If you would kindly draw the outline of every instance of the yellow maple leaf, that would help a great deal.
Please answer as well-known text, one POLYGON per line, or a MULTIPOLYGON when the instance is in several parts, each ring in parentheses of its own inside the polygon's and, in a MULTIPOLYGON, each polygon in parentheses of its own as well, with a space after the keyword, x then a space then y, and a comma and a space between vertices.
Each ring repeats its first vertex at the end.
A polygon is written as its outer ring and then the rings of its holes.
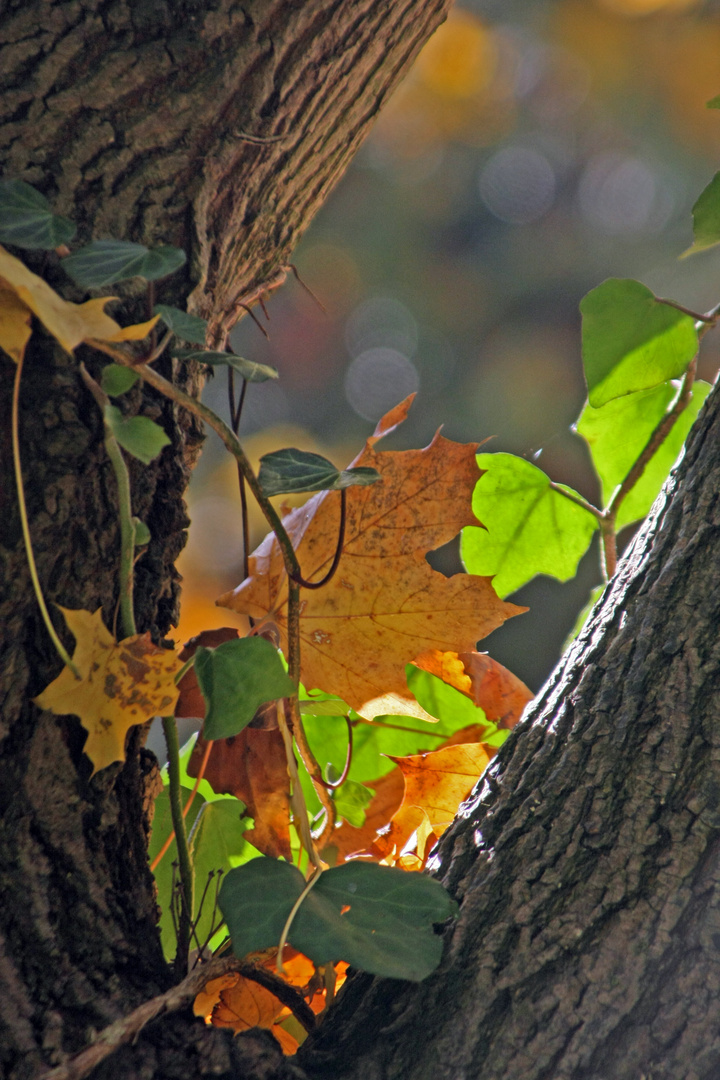
MULTIPOLYGON (((490 578, 460 573, 448 578, 431 568, 424 555, 454 538, 465 525, 478 523, 471 510, 472 492, 480 474, 476 461, 477 444, 454 443, 437 434, 429 446, 421 450, 377 452, 373 444, 404 418, 409 401, 385 416, 353 465, 374 467, 382 476, 382 483, 347 489, 347 519, 345 539, 338 571, 324 588, 301 592, 302 678, 306 686, 337 694, 360 712, 364 703, 389 692, 407 696, 404 668, 416 655, 429 649, 471 651, 480 638, 525 609, 499 600, 490 578)), ((216 603, 259 619, 269 614, 277 625, 286 648, 288 583, 279 546, 271 533, 251 556, 249 577, 232 592, 221 597, 216 603)), ((336 550, 341 503, 337 492, 321 492, 283 519, 306 579, 317 580, 327 571, 336 550)))
MULTIPOLYGON (((17 302, 21 304, 38 318, 49 332, 70 353, 80 344, 91 339, 106 341, 140 340, 146 336, 159 319, 158 315, 144 323, 123 328, 104 312, 104 307, 113 297, 95 298, 78 305, 65 300, 41 278, 29 270, 22 261, 16 258, 0 245, 0 306, 8 293, 17 299, 7 307, 8 316, 0 316, 0 328, 4 327, 6 319, 10 320, 10 326, 17 327, 17 302)), ((0 345, 15 358, 20 359, 6 347, 5 339, 0 336, 0 345)), ((14 340, 10 335, 8 342, 12 347, 14 340)))
POLYGON ((89 736, 83 750, 93 762, 93 773, 125 758, 125 738, 130 727, 143 723, 157 715, 166 715, 173 711, 178 695, 174 677, 183 665, 176 654, 153 644, 148 633, 127 638, 118 643, 104 626, 100 609, 94 613, 60 608, 77 643, 72 659, 81 676, 79 681, 66 666, 57 678, 34 700, 37 705, 58 715, 77 715, 89 736))

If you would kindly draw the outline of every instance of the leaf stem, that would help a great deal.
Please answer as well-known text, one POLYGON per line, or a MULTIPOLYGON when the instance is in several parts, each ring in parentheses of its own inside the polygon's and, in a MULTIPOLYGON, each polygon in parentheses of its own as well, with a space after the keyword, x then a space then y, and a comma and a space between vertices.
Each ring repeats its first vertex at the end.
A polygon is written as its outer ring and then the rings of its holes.
POLYGON ((133 520, 129 472, 121 450, 113 431, 105 418, 105 409, 112 403, 101 387, 90 375, 82 361, 78 368, 84 383, 93 396, 100 409, 103 419, 105 448, 112 466, 117 484, 121 547, 119 577, 120 608, 123 638, 137 634, 134 613, 133 593, 134 585, 135 525, 133 520))
POLYGON ((278 973, 282 974, 283 970, 282 961, 282 955, 292 924, 301 905, 309 893, 319 880, 326 867, 318 867, 293 905, 283 929, 278 947, 278 952, 276 966, 278 973))
POLYGON ((169 795, 172 819, 177 846, 182 899, 178 931, 177 948, 174 967, 177 975, 183 977, 187 974, 187 970, 193 907, 193 876, 192 865, 188 847, 180 793, 181 789, 178 734, 174 716, 164 716, 162 720, 168 755, 169 795))
POLYGON ((549 487, 560 495, 589 512, 599 520, 602 520, 603 511, 596 507, 582 496, 574 492, 568 491, 561 485, 553 481, 549 481, 549 487))
POLYGON ((19 435, 19 396, 23 362, 22 358, 17 362, 13 389, 11 423, 11 434, 14 470, 18 503, 22 532, 31 579, 42 617, 51 640, 59 656, 77 679, 81 679, 80 673, 58 636, 50 617, 39 580, 31 539, 23 484, 19 435))

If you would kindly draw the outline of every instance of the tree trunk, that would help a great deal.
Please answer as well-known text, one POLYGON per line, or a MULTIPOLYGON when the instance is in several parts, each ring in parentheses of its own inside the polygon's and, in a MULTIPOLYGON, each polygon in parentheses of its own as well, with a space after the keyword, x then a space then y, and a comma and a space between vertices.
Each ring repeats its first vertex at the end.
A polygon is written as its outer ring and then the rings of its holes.
POLYGON ((448 933, 442 968, 418 985, 356 976, 342 993, 337 1009, 301 1050, 300 1061, 314 1080, 666 1080, 716 1080, 720 1073, 720 524, 720 399, 715 391, 699 419, 682 462, 624 560, 586 630, 566 656, 441 841, 437 861, 439 875, 461 902, 459 920, 448 933))
MULTIPOLYGON (((443 14, 450 0, 248 0, 242 5, 226 0, 91 0, 87 3, 17 0, 5 5, 0 32, 0 160, 3 176, 32 182, 79 225, 78 240, 105 238, 175 244, 190 253, 188 267, 158 290, 157 300, 179 304, 192 291, 192 308, 210 320, 212 343, 221 343, 245 305, 281 282, 294 244, 357 148, 375 115, 443 14)), ((142 749, 144 730, 131 731, 126 764, 108 767, 92 777, 79 720, 41 713, 31 702, 61 668, 40 618, 29 577, 15 495, 9 430, 13 363, 0 354, 0 617, 2 628, 0 678, 0 1076, 17 1080, 33 1078, 87 1046, 96 1032, 169 985, 171 977, 160 950, 153 885, 146 861, 147 830, 158 779, 154 758, 142 749)), ((69 608, 102 609, 108 627, 116 616, 119 539, 114 482, 103 447, 99 412, 78 377, 77 358, 67 356, 36 326, 25 360, 20 407, 21 451, 33 542, 47 600, 69 608)), ((178 587, 172 564, 184 542, 183 491, 202 436, 189 417, 137 387, 129 398, 133 411, 158 418, 173 441, 152 467, 132 466, 134 512, 149 525, 153 540, 136 573, 137 628, 160 640, 175 619, 178 587)), ((108 1077, 298 1076, 266 1032, 240 1041, 180 1014, 152 1025, 134 1047, 124 1047, 95 1072, 108 1077)), ((28 255, 28 262, 75 300, 55 257, 28 255)), ((125 314, 136 315, 146 299, 124 286, 125 314)), ((196 375, 175 371, 175 378, 196 389, 196 375)))

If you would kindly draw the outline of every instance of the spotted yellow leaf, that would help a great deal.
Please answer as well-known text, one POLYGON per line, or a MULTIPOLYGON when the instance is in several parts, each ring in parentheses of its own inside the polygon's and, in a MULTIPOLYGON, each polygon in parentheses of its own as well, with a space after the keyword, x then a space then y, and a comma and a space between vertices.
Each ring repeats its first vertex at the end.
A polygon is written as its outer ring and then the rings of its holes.
POLYGON ((88 735, 84 751, 92 761, 95 773, 116 761, 125 761, 125 738, 130 727, 143 723, 155 716, 172 713, 179 694, 174 679, 182 664, 175 653, 154 645, 147 634, 131 636, 118 643, 103 624, 101 610, 92 612, 61 608, 68 627, 76 639, 73 661, 82 678, 77 679, 68 667, 34 700, 37 705, 58 715, 72 714, 78 716, 88 735))
POLYGON ((72 352, 80 343, 92 339, 103 341, 137 340, 146 336, 158 320, 159 315, 144 323, 124 328, 104 312, 104 306, 114 297, 104 297, 89 300, 82 304, 77 304, 64 300, 41 278, 29 270, 22 261, 16 258, 0 246, 0 286, 4 294, 7 290, 40 320, 48 331, 68 352, 72 352))

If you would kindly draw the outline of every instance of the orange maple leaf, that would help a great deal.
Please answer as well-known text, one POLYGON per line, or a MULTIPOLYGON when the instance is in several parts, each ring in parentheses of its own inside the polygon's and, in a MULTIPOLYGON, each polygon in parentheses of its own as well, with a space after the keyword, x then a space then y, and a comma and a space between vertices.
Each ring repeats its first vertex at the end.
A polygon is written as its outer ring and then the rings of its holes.
POLYGON ((397 858, 414 833, 426 819, 436 838, 440 837, 453 820, 461 803, 467 798, 485 768, 496 752, 494 748, 475 742, 449 746, 424 754, 393 758, 403 775, 405 783, 403 802, 393 818, 389 829, 376 840, 374 848, 383 858, 397 858))
POLYGON ((174 679, 182 665, 176 653, 154 645, 148 633, 127 638, 118 643, 103 624, 101 610, 94 612, 60 608, 76 641, 72 659, 81 677, 77 679, 68 667, 34 700, 37 705, 58 715, 74 714, 89 734, 83 750, 92 761, 94 773, 117 761, 125 761, 125 737, 130 727, 144 723, 155 716, 171 714, 179 694, 174 679))
MULTIPOLYGON (((367 701, 388 692, 406 694, 404 665, 420 652, 432 648, 472 650, 476 642, 522 609, 499 599, 489 578, 461 573, 448 578, 429 567, 425 554, 454 538, 465 525, 478 523, 471 511, 471 496, 480 473, 476 461, 477 443, 457 444, 437 434, 429 446, 421 450, 376 452, 374 444, 405 417, 410 398, 382 419, 353 466, 375 467, 383 482, 347 489, 347 518, 345 540, 337 573, 324 588, 301 593, 302 676, 306 686, 334 692, 358 710, 367 701)), ((286 649, 288 582, 279 545, 271 533, 251 556, 249 577, 232 592, 222 596, 216 603, 257 619, 270 615, 280 631, 286 649)), ((321 492, 283 519, 307 580, 318 579, 326 572, 336 551, 341 506, 337 493, 321 492)))

